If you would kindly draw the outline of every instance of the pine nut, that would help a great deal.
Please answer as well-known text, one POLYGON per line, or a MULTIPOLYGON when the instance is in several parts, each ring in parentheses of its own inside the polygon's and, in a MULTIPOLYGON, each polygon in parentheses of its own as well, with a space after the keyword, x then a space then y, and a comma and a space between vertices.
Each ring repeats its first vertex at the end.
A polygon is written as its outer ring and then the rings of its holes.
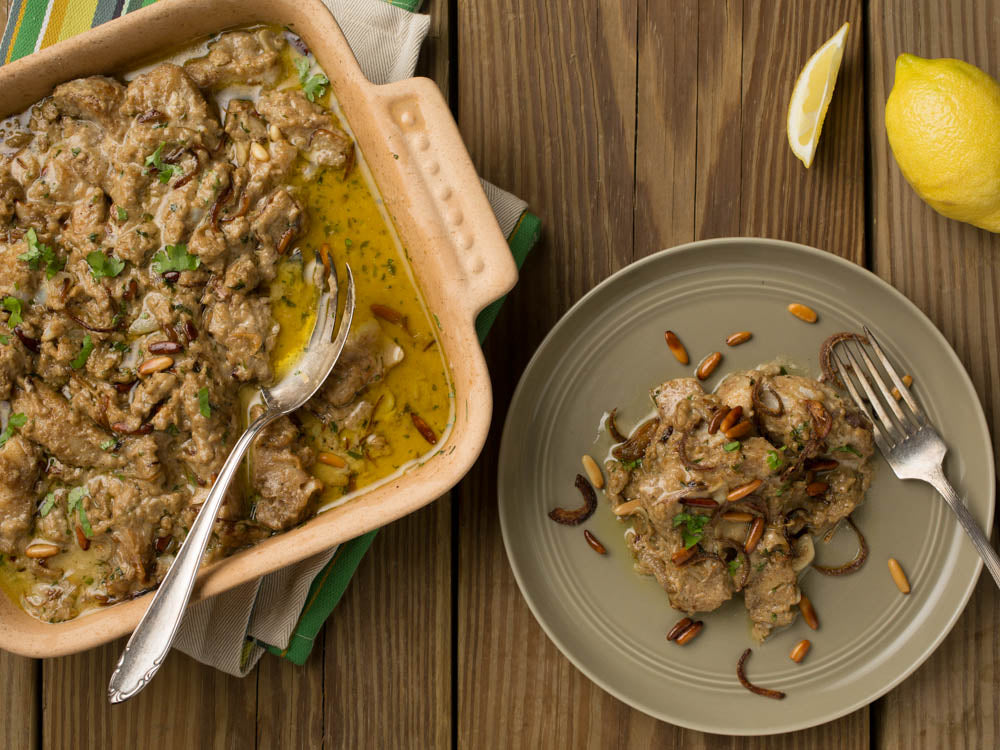
POLYGON ((671 559, 674 564, 679 566, 691 559, 696 553, 696 548, 693 546, 689 548, 681 548, 672 554, 671 559))
POLYGON ((743 331, 734 333, 726 338, 726 344, 729 346, 734 347, 744 343, 752 338, 752 333, 749 331, 743 331))
POLYGON ((690 617, 684 617, 675 624, 668 633, 666 637, 667 641, 674 641, 694 623, 690 617))
POLYGON ((603 555, 607 554, 606 548, 601 543, 590 531, 585 529, 584 534, 586 540, 589 546, 597 553, 603 555))
POLYGON ((888 565, 890 573, 898 589, 904 594, 909 594, 911 589, 905 573, 897 560, 890 557, 888 561, 888 565))
POLYGON ((810 641, 806 639, 803 639, 794 646, 789 655, 792 660, 797 663, 801 662, 811 647, 810 641))
MULTIPOLYGON (((912 385, 913 379, 909 374, 905 374, 901 379, 904 385, 908 388, 912 385)), ((895 400, 899 401, 903 397, 897 387, 892 387, 891 392, 895 400)))
POLYGON ((46 559, 55 555, 61 551, 57 545, 49 543, 36 543, 28 546, 25 550, 25 555, 30 558, 35 559, 46 559))
POLYGON ((278 141, 282 139, 282 134, 279 128, 275 124, 270 124, 268 131, 270 140, 274 141, 278 141))
POLYGON ((78 545, 84 551, 88 550, 90 545, 90 540, 86 536, 81 525, 77 524, 75 527, 75 533, 78 545))
POLYGON ((747 436, 752 432, 753 426, 749 420, 743 420, 743 421, 724 431, 725 436, 731 440, 740 439, 747 436))
POLYGON ((677 637, 675 642, 679 645, 685 645, 696 637, 701 631, 704 625, 703 621, 700 620, 693 623, 677 637))
POLYGON ((816 497, 825 493, 829 488, 828 483, 822 482, 812 482, 806 486, 806 494, 811 497, 816 497))
POLYGON ((596 461, 588 454, 582 455, 582 464, 591 483, 596 489, 602 489, 604 486, 604 479, 600 468, 596 461))
POLYGON ((721 406, 715 413, 708 427, 708 434, 714 434, 718 432, 725 418, 731 410, 728 406, 721 406))
POLYGON ((254 159, 263 162, 269 161, 270 157, 269 151, 262 144, 253 141, 250 146, 250 152, 254 159))
POLYGON ((727 521, 736 522, 749 522, 754 520, 755 516, 749 512, 737 511, 729 511, 722 514, 722 519, 727 521))
POLYGON ((738 405, 727 413, 726 417, 721 421, 719 428, 724 432, 734 426, 741 419, 743 412, 743 406, 738 405))
POLYGON ((678 361, 683 365, 689 364, 689 357, 685 348, 673 331, 667 330, 664 335, 668 347, 678 361))
POLYGON ((764 480, 756 479, 748 483, 735 488, 727 494, 727 501, 734 502, 744 498, 752 493, 762 486, 764 480))
POLYGON ((799 608, 804 620, 810 629, 818 630, 819 625, 817 616, 814 608, 809 598, 802 594, 799 604, 799 608))
POLYGON ((744 548, 744 551, 748 554, 752 553, 760 541, 764 531, 765 522, 763 517, 758 516, 754 521, 748 533, 744 548))
POLYGON ((722 359, 722 353, 717 351, 712 353, 702 361, 696 371, 696 375, 700 380, 704 380, 708 378, 716 368, 722 359))
POLYGON ((800 303, 793 303, 788 305, 788 311, 796 317, 808 323, 815 323, 817 320, 817 313, 811 308, 800 303))
POLYGON ((169 356, 158 356, 147 359, 141 363, 137 369, 138 375, 143 376, 163 371, 173 366, 174 362, 173 358, 169 356))
POLYGON ((245 142, 240 141, 235 144, 235 152, 237 164, 241 166, 247 162, 249 153, 249 148, 245 142))
POLYGON ((339 468, 343 468, 347 466, 347 462, 337 454, 329 452, 319 452, 316 457, 317 461, 323 464, 339 468))
POLYGON ((620 504, 612 509, 615 514, 620 517, 631 515, 639 510, 641 504, 639 500, 633 500, 620 504))

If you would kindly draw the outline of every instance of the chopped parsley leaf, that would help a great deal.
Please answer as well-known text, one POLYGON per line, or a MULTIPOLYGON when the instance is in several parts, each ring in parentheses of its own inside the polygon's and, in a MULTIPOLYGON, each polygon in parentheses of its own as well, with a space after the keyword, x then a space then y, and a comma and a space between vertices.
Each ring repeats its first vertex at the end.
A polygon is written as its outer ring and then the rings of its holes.
POLYGON ((685 548, 689 548, 700 542, 704 535, 704 528, 710 519, 709 515, 694 514, 686 512, 681 512, 673 517, 673 528, 680 528, 682 535, 685 548))
POLYGON ((736 440, 737 441, 732 441, 727 443, 723 446, 724 450, 728 452, 732 452, 738 450, 741 445, 740 441, 736 440))
POLYGON ((777 450, 769 450, 767 456, 767 464, 772 471, 776 471, 781 468, 784 462, 777 450))
POLYGON ((211 417, 212 410, 209 401, 209 392, 207 387, 202 387, 198 392, 199 411, 201 415, 207 419, 211 417))
POLYGON ((623 467, 624 468, 629 471, 633 471, 642 465, 642 458, 630 461, 624 462, 626 461, 621 462, 623 467))
POLYGON ((111 451, 117 446, 117 442, 114 438, 110 438, 104 441, 100 444, 100 448, 105 451, 111 451))
POLYGON ((835 452, 844 452, 853 454, 859 457, 862 457, 862 455, 859 451, 849 444, 846 444, 835 449, 835 452))
POLYGON ((24 426, 27 421, 26 415, 22 413, 15 413, 10 415, 7 426, 0 435, 0 448, 15 434, 16 429, 24 426))
POLYGON ((5 334, 0 334, 0 344, 4 345, 8 345, 10 341, 9 337, 5 334))
POLYGON ((32 270, 38 270, 44 265, 46 272, 46 278, 50 279, 65 266, 65 260, 56 256, 53 249, 49 246, 38 242, 37 234, 33 228, 29 228, 25 236, 29 248, 27 252, 19 255, 18 259, 27 263, 32 270))
POLYGON ((300 57, 295 60, 295 65, 303 91, 310 102, 314 102, 318 97, 322 97, 325 93, 325 88, 329 83, 329 79, 321 73, 310 76, 309 73, 313 66, 307 57, 300 57))
POLYGON ((195 255, 188 253, 186 245, 181 243, 174 245, 167 245, 153 256, 152 269, 161 274, 174 271, 196 270, 200 265, 200 258, 195 255))
POLYGON ((85 487, 75 487, 70 491, 68 499, 68 511, 71 513, 76 511, 84 534, 88 539, 93 537, 93 531, 82 502, 83 498, 89 495, 89 490, 85 487))
POLYGON ((11 329, 23 322, 22 311, 22 303, 19 298, 11 296, 5 296, 2 301, 2 307, 11 313, 7 322, 11 329))
POLYGON ((128 213, 127 210, 120 206, 116 206, 117 219, 121 222, 127 221, 128 217, 128 213))
POLYGON ((126 353, 132 349, 128 343, 120 341, 114 341, 110 343, 110 347, 114 350, 119 352, 126 353))
POLYGON ((82 348, 70 363, 71 367, 76 370, 80 369, 85 365, 87 360, 94 348, 94 344, 89 334, 84 336, 82 348))
POLYGON ((125 269, 125 261, 115 257, 106 255, 103 251, 91 251, 86 257, 86 261, 90 267, 93 278, 98 279, 104 277, 116 277, 125 269))
POLYGON ((55 493, 50 491, 44 498, 39 510, 40 517, 45 517, 53 508, 56 500, 55 493))
POLYGON ((175 172, 180 174, 184 171, 178 166, 162 162, 162 152, 166 144, 161 141, 153 153, 146 157, 144 164, 145 168, 144 173, 148 173, 150 167, 157 171, 157 177, 161 184, 167 184, 173 176, 175 172))
POLYGON ((730 576, 735 576, 737 571, 739 570, 742 564, 741 558, 737 557, 727 563, 728 572, 730 576))

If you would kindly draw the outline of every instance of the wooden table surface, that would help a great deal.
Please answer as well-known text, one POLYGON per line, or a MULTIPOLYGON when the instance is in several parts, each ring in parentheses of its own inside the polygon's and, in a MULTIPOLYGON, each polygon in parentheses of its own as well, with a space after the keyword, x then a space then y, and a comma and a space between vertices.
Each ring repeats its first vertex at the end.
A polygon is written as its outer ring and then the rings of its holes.
POLYGON ((246 680, 232 679, 174 652, 151 687, 130 703, 111 709, 104 688, 124 641, 72 657, 35 662, 0 652, 0 745, 4 748, 356 748, 771 747, 794 748, 986 748, 1000 745, 1000 597, 986 575, 950 637, 914 675, 875 704, 822 727, 769 739, 735 739, 689 732, 644 716, 592 685, 551 644, 531 616, 514 582, 501 542, 496 506, 496 463, 499 435, 517 378, 546 331, 582 294, 623 265, 665 247, 696 239, 737 235, 766 236, 815 245, 864 265, 904 292, 939 326, 970 372, 995 437, 1000 427, 1000 237, 937 216, 907 187, 888 149, 882 114, 898 53, 961 58, 1000 75, 1000 0, 818 0, 814 2, 715 0, 436 0, 425 4, 434 24, 421 64, 447 94, 475 164, 485 178, 524 197, 544 222, 544 239, 529 259, 485 346, 495 385, 496 412, 489 441, 475 469, 451 495, 381 532, 304 668, 266 656, 246 680), (790 91, 802 63, 847 19, 851 24, 847 50, 815 165, 807 172, 789 151, 783 126, 790 91))

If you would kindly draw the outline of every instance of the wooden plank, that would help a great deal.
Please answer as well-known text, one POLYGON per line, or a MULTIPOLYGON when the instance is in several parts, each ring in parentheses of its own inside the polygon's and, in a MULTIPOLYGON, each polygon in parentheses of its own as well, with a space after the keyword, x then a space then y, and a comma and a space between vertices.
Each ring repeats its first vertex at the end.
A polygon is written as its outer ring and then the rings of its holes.
MULTIPOLYGON (((322 695, 310 697, 312 703, 319 697, 324 747, 450 747, 452 735, 452 539, 452 501, 447 495, 417 513, 382 529, 325 629, 322 695)), ((449 0, 429 0, 420 11, 431 16, 431 26, 418 63, 417 74, 434 78, 446 99, 450 94, 449 0)), ((274 747, 316 747, 317 743, 291 742, 274 747)))
MULTIPOLYGON (((884 104, 893 84, 895 58, 905 51, 925 57, 957 57, 1000 77, 1000 51, 996 44, 996 20, 1000 15, 1000 3, 966 0, 943 4, 929 0, 882 0, 871 3, 871 78, 870 95, 874 237, 874 270, 914 301, 934 321, 954 347, 971 376, 989 421, 996 451, 1000 424, 1000 323, 997 312, 1000 294, 1000 237, 939 216, 919 199, 903 178, 890 152, 884 130, 884 104)), ((950 635, 923 667, 877 704, 875 731, 879 747, 921 750, 944 747, 996 747, 1000 741, 1000 657, 995 646, 1000 619, 1000 597, 988 575, 983 575, 969 606, 950 635)))
POLYGON ((253 675, 245 679, 232 677, 199 663, 176 651, 171 653, 154 680, 143 692, 123 705, 111 707, 107 700, 107 683, 127 639, 120 639, 111 644, 76 655, 43 661, 43 748, 106 748, 110 750, 161 750, 165 747, 196 748, 229 748, 241 750, 255 745, 254 721, 257 699, 256 680, 253 675))
POLYGON ((326 628, 325 661, 325 747, 450 747, 451 740, 451 518, 448 501, 439 501, 381 530, 326 628))
POLYGON ((864 263, 864 104, 862 40, 862 13, 860 0, 832 0, 820 3, 807 3, 791 0, 769 3, 765 14, 757 3, 747 0, 745 7, 742 126, 743 177, 741 199, 741 234, 786 239, 822 248, 860 263, 864 263), (815 160, 808 171, 790 151, 786 134, 787 103, 799 72, 814 51, 846 21, 851 23, 844 59, 815 160))
POLYGON ((495 497, 497 441, 514 383, 541 336, 577 298, 612 270, 631 260, 634 144, 636 15, 634 3, 598 0, 570 3, 477 0, 458 4, 458 124, 482 177, 523 197, 544 220, 544 239, 527 263, 518 287, 509 297, 486 346, 494 387, 494 428, 481 460, 459 488, 458 639, 457 745, 463 748, 520 747, 574 747, 602 739, 612 744, 629 709, 588 681, 556 650, 533 619, 515 585, 501 544, 495 497))
POLYGON ((0 693, 0 713, 3 717, 0 727, 0 748, 38 748, 40 723, 39 708, 39 696, 41 687, 40 674, 40 662, 0 651, 0 684, 4 685, 0 693))
POLYGON ((257 667, 257 708, 256 719, 258 748, 322 748, 324 733, 324 641, 321 636, 314 646, 314 650, 305 665, 300 666, 268 654, 263 656, 257 667))
MULTIPOLYGON (((766 111, 780 95, 786 99, 801 63, 847 16, 859 24, 859 3, 835 4, 800 22, 795 38, 786 39, 751 16, 755 8, 738 3, 640 3, 637 12, 636 135, 633 245, 630 252, 607 172, 591 162, 620 166, 613 140, 599 137, 602 124, 625 121, 628 24, 613 36, 599 11, 576 7, 563 18, 556 9, 527 10, 519 6, 497 18, 480 2, 460 9, 459 122, 476 163, 488 177, 524 196, 546 222, 546 239, 511 298, 487 351, 492 362, 499 424, 512 386, 539 337, 580 294, 622 263, 679 242, 746 231, 800 238, 801 212, 788 216, 784 206, 749 210, 744 203, 760 200, 768 181, 782 179, 796 189, 789 201, 812 207, 819 197, 835 198, 807 222, 806 239, 861 260, 864 232, 862 92, 857 40, 853 49, 855 71, 847 77, 844 112, 833 114, 827 135, 846 144, 847 166, 831 164, 811 181, 787 150, 783 116, 766 111), (586 105, 593 99, 616 107, 592 113, 586 105), (497 98, 498 106, 482 108, 482 90, 497 98), (501 41, 487 31, 502 23, 508 30, 501 41), (536 160, 549 168, 549 175, 536 174, 536 160), (775 60, 745 62, 748 54, 775 60), (579 18, 599 19, 593 29, 579 18), (766 80, 773 83, 768 97, 762 89, 766 80), (502 120, 494 112, 518 112, 502 120), (530 317, 531 327, 516 324, 530 317), (775 84, 788 89, 775 95, 775 84)), ((588 683, 554 649, 532 619, 512 581, 499 538, 494 506, 496 431, 482 461, 462 486, 459 580, 459 746, 470 746, 693 746, 866 747, 868 735, 867 710, 816 730, 765 742, 725 740, 675 728, 631 710, 588 683)), ((614 9, 616 26, 629 14, 614 9)))
MULTIPOLYGON (((723 236, 759 234, 817 245, 862 262, 864 242, 864 183, 863 72, 861 63, 860 2, 809 4, 786 2, 770 3, 765 14, 757 3, 697 3, 688 14, 677 4, 651 3, 639 37, 639 91, 636 181, 658 199, 636 201, 636 257, 687 240, 723 236), (847 19, 854 29, 823 138, 829 140, 808 172, 789 150, 785 133, 786 104, 799 70, 808 56, 847 19), (663 29, 696 27, 697 33, 664 45, 660 36, 663 29)), ((671 728, 639 715, 629 717, 633 730, 656 744, 697 747, 867 748, 870 740, 867 708, 815 729, 771 738, 743 738, 736 740, 671 728)))

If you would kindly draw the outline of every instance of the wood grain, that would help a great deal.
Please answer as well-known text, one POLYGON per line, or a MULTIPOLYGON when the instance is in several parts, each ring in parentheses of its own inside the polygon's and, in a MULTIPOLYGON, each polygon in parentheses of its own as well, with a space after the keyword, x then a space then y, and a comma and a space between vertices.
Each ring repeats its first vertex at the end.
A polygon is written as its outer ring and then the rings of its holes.
POLYGON ((458 124, 483 177, 524 197, 545 222, 545 237, 528 260, 517 288, 509 297, 485 346, 493 377, 495 410, 490 440, 478 464, 460 486, 456 506, 459 518, 457 744, 461 748, 614 746, 632 712, 581 675, 557 651, 533 619, 515 585, 501 544, 495 498, 497 440, 516 378, 543 334, 570 304, 603 277, 631 260, 634 144, 636 10, 632 2, 539 3, 525 0, 504 3, 474 2, 458 4, 458 124))
POLYGON ((0 651, 0 716, 4 717, 0 723, 0 747, 33 749, 39 746, 40 710, 39 694, 41 683, 40 662, 0 651))
POLYGON ((448 503, 439 501, 381 530, 326 628, 324 734, 326 748, 449 747, 451 740, 451 520, 448 503))
POLYGON ((864 87, 862 13, 860 0, 831 0, 827 2, 797 2, 790 0, 768 3, 768 13, 754 12, 757 5, 748 0, 744 13, 742 136, 743 170, 741 201, 741 234, 790 240, 822 248, 863 264, 864 258, 865 221, 864 216, 864 87), (787 103, 799 72, 814 51, 846 21, 851 23, 843 62, 813 165, 808 171, 790 151, 786 134, 787 103))
MULTIPOLYGON (((884 126, 884 104, 893 84, 895 58, 904 51, 927 57, 956 57, 969 61, 995 76, 1000 75, 1000 50, 996 46, 1000 2, 937 3, 932 0, 887 0, 871 4, 871 74, 869 106, 871 119, 874 270, 914 301, 944 333, 967 368, 986 413, 997 451, 1000 417, 1000 243, 999 236, 941 217, 920 200, 901 175, 888 146, 884 126)), ((923 667, 877 704, 875 734, 880 747, 916 749, 996 747, 1000 741, 1000 656, 995 635, 1000 624, 1000 598, 989 576, 982 576, 970 604, 953 631, 923 667)))
POLYGON ((178 651, 173 651, 150 686, 129 702, 112 708, 107 701, 107 682, 127 639, 120 639, 110 644, 80 654, 43 661, 42 709, 43 747, 48 749, 101 747, 110 750, 161 750, 165 747, 194 748, 229 748, 241 750, 255 745, 256 678, 238 679, 194 661, 178 651))
POLYGON ((299 666, 267 654, 259 661, 255 676, 251 675, 248 680, 257 679, 256 727, 256 748, 319 748, 323 745, 325 725, 324 681, 325 663, 325 643, 321 635, 305 665, 299 666))

